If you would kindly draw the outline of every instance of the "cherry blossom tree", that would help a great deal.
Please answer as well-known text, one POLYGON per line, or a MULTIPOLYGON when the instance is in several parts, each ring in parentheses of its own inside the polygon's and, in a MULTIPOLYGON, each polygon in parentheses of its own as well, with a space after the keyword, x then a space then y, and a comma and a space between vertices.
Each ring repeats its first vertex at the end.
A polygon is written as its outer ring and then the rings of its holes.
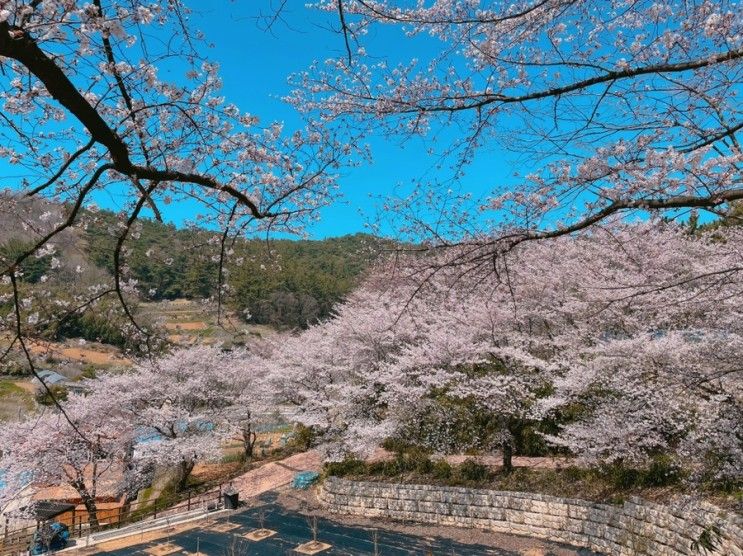
MULTIPOLYGON (((565 298, 559 307, 565 320, 579 339, 561 350, 561 365, 567 371, 555 381, 556 390, 543 409, 571 402, 579 404, 587 410, 552 439, 590 462, 628 461, 642 464, 656 454, 669 454, 696 472, 713 479, 740 479, 741 460, 740 442, 743 405, 740 395, 742 378, 738 361, 741 351, 740 304, 737 300, 741 286, 740 228, 690 235, 686 229, 664 226, 659 230, 649 225, 616 233, 605 232, 571 246, 570 267, 581 275, 580 294, 565 298), (607 249, 613 245, 616 252, 607 257, 607 249)), ((541 255, 550 264, 558 264, 545 250, 541 255)))
POLYGON ((468 401, 500 418, 503 424, 497 437, 508 469, 510 448, 508 420, 543 419, 578 403, 584 410, 547 439, 591 464, 618 461, 644 466, 655 455, 667 454, 701 477, 734 478, 740 469, 741 375, 738 362, 741 352, 741 229, 731 228, 693 233, 686 227, 665 223, 617 224, 577 236, 521 245, 486 268, 436 264, 430 253, 408 262, 398 280, 372 280, 339 309, 337 317, 281 344, 285 353, 274 358, 288 376, 287 392, 302 407, 299 418, 319 427, 337 457, 349 452, 366 453, 387 436, 401 433, 445 397, 468 401), (421 285, 416 273, 435 267, 438 272, 421 285))
POLYGON ((229 363, 229 358, 217 349, 201 346, 177 351, 161 358, 139 364, 130 372, 103 375, 90 381, 91 397, 113 399, 138 432, 138 441, 135 447, 138 457, 151 460, 162 468, 177 470, 175 480, 179 489, 184 488, 193 468, 199 460, 218 458, 228 431, 225 425, 225 414, 238 394, 230 380, 230 372, 222 373, 229 363))
POLYGON ((202 211, 192 210, 193 220, 216 228, 211 254, 219 261, 220 301, 225 275, 221 268, 231 253, 231 239, 239 234, 275 231, 298 233, 336 193, 335 173, 341 161, 353 151, 352 143, 340 143, 333 132, 311 124, 300 130, 284 130, 282 123, 266 122, 228 102, 220 93, 219 66, 205 57, 205 39, 192 25, 193 14, 182 1, 155 3, 136 0, 95 0, 85 3, 72 0, 9 0, 0 2, 0 62, 2 66, 0 158, 17 170, 10 190, 0 198, 0 212, 19 215, 29 248, 1 261, 3 302, 10 308, 4 312, 0 330, 11 337, 11 348, 24 356, 33 374, 36 366, 27 339, 39 321, 39 305, 45 305, 47 321, 62 320, 111 298, 118 302, 139 344, 148 352, 155 348, 152 328, 136 320, 129 305, 138 290, 127 274, 127 240, 139 234, 138 219, 148 213, 160 219, 162 206, 175 202, 201 203, 202 211), (66 231, 85 226, 94 198, 104 190, 124 198, 120 223, 114 231, 113 278, 91 285, 58 305, 45 288, 29 288, 20 282, 24 263, 37 257, 51 257, 52 272, 62 265, 56 250, 66 231), (60 208, 35 215, 24 209, 28 198, 50 199, 60 208))
POLYGON ((102 373, 97 378, 84 381, 85 395, 74 394, 61 404, 68 420, 59 411, 50 409, 19 422, 7 424, 0 434, 0 468, 4 471, 1 503, 13 499, 30 483, 34 488, 67 484, 75 489, 87 510, 93 527, 97 526, 96 499, 103 481, 108 485, 115 479, 117 492, 134 493, 152 479, 155 470, 176 470, 174 478, 178 487, 183 489, 197 461, 218 459, 226 442, 238 436, 245 441, 246 452, 254 446, 254 415, 264 413, 275 403, 267 382, 263 384, 258 345, 253 353, 246 350, 226 351, 217 346, 199 346, 180 350, 156 360, 142 362, 128 372, 102 373))
MULTIPOLYGON (((477 411, 494 415, 499 427, 477 448, 502 450, 506 470, 510 467, 512 422, 551 418, 569 406, 583 409, 546 439, 590 464, 619 462, 645 466, 656 454, 668 455, 699 479, 738 480, 743 457, 740 447, 742 414, 740 359, 743 337, 740 300, 743 228, 733 227, 695 231, 669 222, 601 227, 577 236, 521 245, 492 262, 495 268, 437 265, 431 252, 382 267, 337 310, 336 317, 296 335, 279 335, 249 351, 224 351, 217 347, 194 347, 139 364, 133 371, 89 380, 88 407, 113 407, 126 426, 110 435, 132 448, 105 452, 127 454, 136 470, 148 462, 179 469, 178 480, 183 485, 197 460, 217 457, 225 441, 239 431, 251 444, 254 416, 277 404, 293 404, 297 420, 317 430, 331 460, 370 452, 384 439, 415 429, 415 421, 451 401, 473 404, 477 411), (421 284, 416 275, 434 265, 438 273, 421 284)), ((17 455, 10 436, 7 455, 10 466, 17 455)), ((430 447, 441 446, 441 437, 429 432, 430 447)), ((75 440, 91 435, 86 428, 75 440)))
POLYGON ((499 184, 484 199, 472 199, 467 190, 459 197, 439 164, 432 183, 421 179, 420 189, 396 204, 388 203, 409 217, 410 233, 441 244, 475 240, 497 253, 525 240, 547 238, 582 230, 617 214, 662 212, 671 218, 702 209, 716 214, 728 212, 731 202, 742 199, 740 131, 743 126, 740 107, 743 49, 743 17, 738 3, 730 1, 658 2, 571 0, 498 0, 407 2, 392 0, 318 0, 313 6, 337 16, 347 52, 295 76, 296 91, 289 98, 299 109, 335 122, 351 122, 363 131, 383 128, 392 136, 420 135, 431 139, 432 150, 451 162, 455 181, 478 154, 485 157, 497 149, 521 154, 515 178, 499 184), (378 39, 396 34, 418 55, 412 59, 402 49, 388 50, 396 42, 378 39), (421 204, 432 202, 434 210, 421 210, 421 204), (442 181, 443 192, 432 186, 442 181))
POLYGON ((0 466, 3 470, 3 484, 0 500, 7 503, 30 485, 33 490, 46 487, 69 486, 77 493, 87 512, 92 528, 98 527, 97 500, 102 484, 120 494, 139 488, 147 476, 148 466, 142 461, 136 461, 130 455, 135 433, 131 423, 121 410, 108 400, 71 395, 64 405, 69 421, 57 411, 49 410, 20 422, 4 423, 0 436, 0 466))
POLYGON ((270 345, 262 340, 254 340, 242 349, 233 349, 219 357, 209 354, 211 373, 217 376, 224 395, 229 404, 222 416, 226 426, 240 441, 245 459, 249 461, 254 455, 254 451, 257 440, 257 426, 265 416, 278 410, 279 399, 276 397, 275 382, 279 379, 269 374, 274 367, 266 363, 271 356, 272 350, 270 345), (214 365, 217 360, 220 364, 214 365))
POLYGON ((151 461, 165 469, 176 468, 176 485, 183 489, 197 461, 218 459, 226 442, 236 435, 240 438, 247 456, 251 456, 255 440, 254 424, 257 415, 264 413, 273 406, 274 400, 259 357, 246 350, 224 350, 218 346, 196 346, 177 350, 166 356, 139 364, 131 372, 104 374, 89 382, 92 397, 112 400, 127 417, 138 432, 138 441, 135 446, 138 457, 151 461))
MULTIPOLYGON (((349 454, 369 454, 384 439, 398 434, 409 423, 424 419, 427 411, 440 405, 442 398, 476 403, 480 410, 499 415, 501 419, 498 438, 483 438, 483 442, 497 442, 504 450, 505 463, 510 466, 511 445, 506 422, 513 416, 525 414, 539 382, 543 380, 533 367, 544 363, 512 346, 498 345, 493 317, 501 312, 487 301, 445 287, 440 283, 414 295, 416 281, 402 276, 391 289, 388 275, 382 271, 377 280, 371 279, 340 308, 336 317, 293 338, 282 338, 268 363, 283 371, 282 375, 277 374, 279 396, 298 406, 297 418, 309 426, 314 426, 324 440, 330 458, 337 459, 349 454)), ((446 443, 434 437, 427 439, 430 447, 437 448, 446 443)), ((512 317, 509 303, 504 321, 512 317)))
POLYGON ((350 453, 368 454, 378 445, 379 441, 393 432, 382 408, 385 404, 386 365, 401 346, 415 338, 415 333, 408 314, 404 315, 398 327, 390 327, 390 317, 401 304, 396 292, 388 296, 380 288, 366 287, 351 295, 349 300, 339 308, 335 318, 312 327, 299 335, 284 335, 273 340, 275 346, 266 363, 277 399, 296 408, 294 418, 306 426, 313 427, 320 437, 329 459, 341 459, 350 453))
MULTIPOLYGON (((298 418, 322 431, 332 458, 373 448, 443 396, 469 401, 504 418, 498 441, 509 460, 508 420, 545 417, 568 404, 581 403, 587 411, 548 439, 590 461, 645 461, 659 451, 672 453, 723 478, 741 468, 740 307, 741 231, 733 228, 698 233, 654 219, 632 225, 617 219, 630 214, 681 217, 699 209, 722 215, 741 198, 740 101, 743 18, 737 4, 728 0, 665 3, 544 0, 397 3, 392 0, 318 0, 314 7, 337 14, 347 53, 296 76, 296 90, 288 100, 307 114, 307 129, 287 133, 279 123, 263 123, 220 97, 219 68, 202 54, 202 37, 191 28, 189 9, 179 0, 154 5, 139 1, 0 0, 1 157, 23 175, 0 200, 0 214, 16 217, 30 244, 1 257, 0 332, 11 341, 3 357, 16 350, 37 373, 28 339, 43 325, 115 300, 144 353, 158 349, 151 328, 135 319, 131 304, 138 289, 127 273, 127 240, 137 235, 143 214, 159 218, 162 204, 196 200, 204 207, 199 221, 220 230, 210 243, 220 267, 218 305, 225 289, 224 262, 238 233, 299 231, 334 196, 338 164, 357 151, 355 138, 381 123, 389 134, 455 137, 445 149, 457 180, 473 157, 494 145, 534 154, 534 172, 498 186, 484 199, 442 199, 423 182, 419 194, 392 208, 408 211, 412 235, 446 248, 409 256, 397 274, 373 276, 330 320, 298 336, 277 338, 269 355, 233 354, 200 347, 138 364, 132 372, 106 376, 90 383, 90 407, 109 399, 129 418, 121 436, 129 448, 98 448, 102 440, 75 415, 80 403, 53 402, 80 446, 72 457, 93 463, 99 455, 137 452, 136 457, 178 467, 181 487, 198 460, 218 454, 224 439, 238 430, 252 450, 254 417, 269 399, 295 404, 298 418), (43 276, 25 281, 34 260, 73 283, 78 272, 57 251, 91 216, 90 203, 100 191, 122 193, 127 200, 115 235, 113 278, 76 284, 68 299, 54 299, 43 276), (428 60, 380 59, 367 32, 377 26, 400 27, 408 36, 440 46, 428 60), (166 82, 162 69, 171 68, 183 76, 166 82), (437 206, 435 224, 420 202, 437 206)), ((7 458, 22 457, 8 439, 7 458)))

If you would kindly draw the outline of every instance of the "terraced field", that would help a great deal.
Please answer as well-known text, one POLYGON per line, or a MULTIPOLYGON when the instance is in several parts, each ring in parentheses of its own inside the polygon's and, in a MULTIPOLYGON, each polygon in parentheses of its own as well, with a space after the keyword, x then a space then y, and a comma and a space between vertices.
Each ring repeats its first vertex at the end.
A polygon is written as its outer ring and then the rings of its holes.
POLYGON ((272 333, 272 329, 268 326, 256 325, 247 325, 239 320, 233 313, 226 312, 218 317, 214 304, 201 301, 180 299, 176 300, 141 304, 139 308, 143 317, 151 319, 156 322, 165 330, 168 340, 177 345, 185 346, 199 344, 207 344, 222 343, 228 345, 243 342, 252 335, 264 336, 272 333))

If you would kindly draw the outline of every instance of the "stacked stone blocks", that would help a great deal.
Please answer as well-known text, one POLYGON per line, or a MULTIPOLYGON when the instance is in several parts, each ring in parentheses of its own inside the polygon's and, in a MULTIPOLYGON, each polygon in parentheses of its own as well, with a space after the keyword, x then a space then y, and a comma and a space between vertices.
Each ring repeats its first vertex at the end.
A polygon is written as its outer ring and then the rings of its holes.
POLYGON ((412 522, 479 528, 504 533, 531 536, 588 548, 605 554, 633 556, 637 555, 668 556, 699 554, 716 554, 722 556, 743 556, 743 520, 738 516, 707 503, 679 497, 672 503, 661 505, 634 497, 619 506, 531 493, 508 492, 429 485, 417 485, 354 481, 329 476, 320 488, 319 496, 331 512, 412 522), (693 543, 699 540, 705 530, 718 548, 712 553, 694 549, 693 543))

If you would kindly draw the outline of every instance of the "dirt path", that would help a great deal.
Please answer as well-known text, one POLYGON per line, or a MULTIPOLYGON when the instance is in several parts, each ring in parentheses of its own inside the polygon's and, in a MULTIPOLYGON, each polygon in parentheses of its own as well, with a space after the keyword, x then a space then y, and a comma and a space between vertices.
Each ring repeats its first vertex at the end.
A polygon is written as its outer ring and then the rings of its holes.
MULTIPOLYGON (((570 458, 550 457, 537 457, 513 456, 512 463, 514 467, 524 467, 542 469, 558 469, 571 466, 571 462, 570 458)), ((446 461, 452 465, 458 465, 468 459, 473 459, 482 464, 495 468, 502 466, 502 455, 495 454, 495 455, 474 456, 460 455, 450 455, 445 457, 446 461)))
POLYGON ((207 322, 201 321, 185 321, 183 322, 169 322, 165 323, 165 328, 168 330, 182 330, 187 331, 206 330, 209 326, 207 322))
MULTIPOLYGON (((555 457, 537 457, 515 456, 511 459, 514 467, 523 467, 541 469, 558 469, 571 466, 572 462, 569 458, 555 457)), ((452 465, 458 465, 468 459, 474 460, 484 465, 494 468, 502 467, 502 456, 498 453, 490 455, 448 455, 442 458, 452 465)), ((394 454, 382 448, 377 448, 367 461, 383 461, 393 459, 394 454)))
POLYGON ((121 356, 112 348, 106 351, 101 351, 88 348, 68 346, 62 343, 50 342, 38 340, 34 340, 28 343, 30 351, 36 355, 43 356, 51 356, 57 359, 64 359, 100 365, 131 365, 131 361, 121 356))

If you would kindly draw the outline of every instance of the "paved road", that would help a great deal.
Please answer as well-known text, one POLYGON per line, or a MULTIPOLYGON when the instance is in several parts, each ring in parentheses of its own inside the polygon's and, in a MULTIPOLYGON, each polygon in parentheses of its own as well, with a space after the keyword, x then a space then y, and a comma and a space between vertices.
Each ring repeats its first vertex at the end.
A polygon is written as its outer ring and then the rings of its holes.
MULTIPOLYGON (((263 507, 241 511, 217 521, 212 525, 179 533, 168 538, 104 553, 114 556, 164 554, 156 550, 158 545, 169 544, 172 555, 195 554, 213 556, 238 555, 263 556, 296 555, 295 548, 311 539, 311 530, 307 518, 295 512, 289 511, 280 506, 271 504, 263 507), (262 508, 265 518, 265 526, 278 532, 274 537, 257 542, 245 539, 243 535, 259 527, 258 513, 262 508), (229 532, 214 530, 230 528, 229 532)), ((477 555, 520 556, 515 552, 479 545, 469 545, 443 538, 422 538, 395 532, 379 530, 377 540, 378 554, 385 556, 420 555, 445 556, 473 556, 477 555)), ((373 531, 359 527, 347 526, 320 518, 318 540, 331 544, 332 548, 320 553, 324 556, 337 555, 357 556, 374 554, 373 531)), ((575 555, 592 553, 576 550, 575 555)))

